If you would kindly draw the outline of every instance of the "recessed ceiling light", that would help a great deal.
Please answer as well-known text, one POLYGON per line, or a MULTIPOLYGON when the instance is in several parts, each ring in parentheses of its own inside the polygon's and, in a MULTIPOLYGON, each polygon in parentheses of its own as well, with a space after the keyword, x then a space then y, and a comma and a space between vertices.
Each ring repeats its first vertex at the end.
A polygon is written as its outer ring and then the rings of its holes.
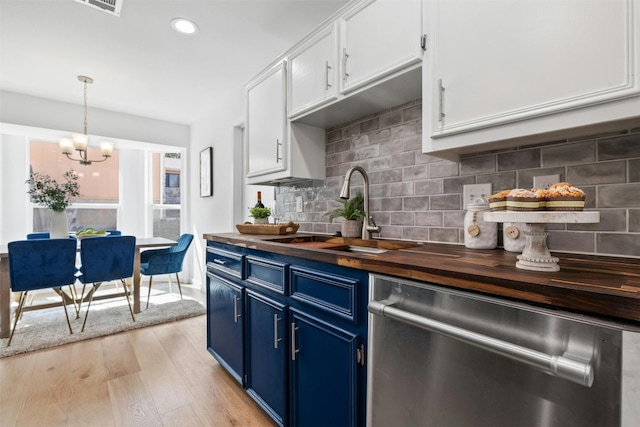
POLYGON ((174 29, 175 30, 180 33, 190 35, 197 33, 199 27, 192 21, 187 19, 181 18, 176 18, 171 21, 171 24, 174 29))

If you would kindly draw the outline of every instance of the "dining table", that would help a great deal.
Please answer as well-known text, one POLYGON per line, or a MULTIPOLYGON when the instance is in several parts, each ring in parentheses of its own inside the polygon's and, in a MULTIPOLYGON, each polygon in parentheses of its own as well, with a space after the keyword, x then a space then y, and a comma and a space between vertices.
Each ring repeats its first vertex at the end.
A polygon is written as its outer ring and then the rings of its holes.
MULTIPOLYGON (((0 244, 0 338, 8 338, 10 334, 11 300, 11 295, 8 248, 8 244, 0 244)), ((140 285, 141 281, 140 266, 140 254, 142 250, 154 248, 177 246, 178 241, 162 237, 151 237, 149 238, 136 238, 136 245, 133 276, 133 307, 134 313, 140 313, 140 285)))

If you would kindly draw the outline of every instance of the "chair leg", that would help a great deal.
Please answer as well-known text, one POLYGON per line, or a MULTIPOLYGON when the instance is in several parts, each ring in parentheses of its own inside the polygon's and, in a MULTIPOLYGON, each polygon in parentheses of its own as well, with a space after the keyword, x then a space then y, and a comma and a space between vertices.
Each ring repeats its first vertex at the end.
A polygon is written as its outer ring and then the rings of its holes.
POLYGON ((181 289, 181 286, 179 278, 178 273, 175 273, 178 286, 181 299, 182 301, 183 297, 181 289))
POLYGON ((168 274, 169 293, 172 294, 172 287, 171 274, 168 274))
POLYGON ((75 285, 71 284, 73 285, 69 285, 69 288, 73 303, 74 308, 76 313, 76 320, 79 316, 80 306, 80 304, 77 300, 77 295, 75 287, 75 285))
POLYGON ((86 285, 87 284, 83 283, 80 300, 78 303, 78 310, 76 315, 76 319, 80 318, 79 317, 79 314, 81 310, 81 304, 85 297, 85 293, 86 285))
MULTIPOLYGON (((90 298, 87 306, 87 310, 85 314, 85 319, 84 319, 82 327, 81 332, 83 332, 85 327, 89 312, 91 303, 95 292, 100 285, 101 284, 94 284, 96 283, 92 284, 92 289, 90 292, 90 298)), ((83 289, 83 293, 84 295, 84 291, 83 289)))
POLYGON ((126 283, 124 279, 122 279, 122 284, 124 289, 125 297, 126 297, 130 312, 132 319, 135 323, 135 319, 132 307, 129 296, 130 292, 128 291, 126 283))
POLYGON ((68 313, 64 296, 63 296, 61 288, 57 288, 58 292, 59 293, 60 293, 62 301, 62 305, 64 309, 65 315, 69 329, 71 335, 73 332, 68 313))
POLYGON ((21 295, 17 310, 15 314, 14 323, 13 327, 11 331, 7 347, 9 347, 11 343, 18 321, 21 318, 22 312, 23 307, 27 298, 27 291, 24 291, 21 295))
POLYGON ((152 282, 152 277, 154 276, 149 276, 149 284, 148 293, 148 297, 146 305, 147 310, 148 309, 150 297, 152 282))

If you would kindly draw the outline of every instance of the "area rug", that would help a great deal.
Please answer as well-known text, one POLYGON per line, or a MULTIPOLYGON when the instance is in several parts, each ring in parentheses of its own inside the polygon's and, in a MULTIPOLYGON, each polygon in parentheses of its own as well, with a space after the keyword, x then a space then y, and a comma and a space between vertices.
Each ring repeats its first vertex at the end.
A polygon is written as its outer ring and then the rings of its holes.
POLYGON ((24 312, 23 317, 19 322, 10 347, 7 347, 8 338, 0 339, 0 358, 42 349, 139 328, 196 316, 203 315, 206 311, 204 306, 196 300, 185 298, 183 301, 169 293, 164 296, 152 297, 149 309, 145 308, 146 301, 141 301, 142 311, 135 315, 136 321, 132 321, 128 306, 123 298, 109 300, 95 301, 92 305, 84 332, 81 332, 85 311, 83 307, 80 317, 76 319, 75 312, 72 307, 68 306, 69 315, 74 333, 70 335, 62 306, 47 309, 24 312))

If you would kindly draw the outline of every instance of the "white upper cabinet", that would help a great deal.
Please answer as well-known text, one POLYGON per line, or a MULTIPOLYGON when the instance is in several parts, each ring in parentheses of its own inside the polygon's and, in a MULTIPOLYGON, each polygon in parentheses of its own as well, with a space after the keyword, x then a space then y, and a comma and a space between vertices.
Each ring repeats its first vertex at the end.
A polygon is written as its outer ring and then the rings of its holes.
POLYGON ((559 131, 600 122, 624 119, 639 115, 640 74, 639 57, 640 38, 638 33, 640 4, 633 0, 574 0, 552 1, 526 0, 435 0, 430 2, 424 18, 428 21, 429 47, 423 70, 424 152, 433 152, 450 149, 461 152, 480 143, 491 143, 526 136, 559 131))
POLYGON ((345 14, 340 20, 340 59, 341 93, 349 92, 410 65, 422 61, 422 0, 371 0, 363 2, 345 14))
POLYGON ((337 28, 336 24, 330 24, 313 37, 301 45, 289 55, 290 72, 288 81, 289 107, 289 117, 293 117, 337 98, 338 90, 337 78, 338 74, 338 47, 337 28))
POLYGON ((305 124, 287 121, 286 108, 286 85, 287 61, 275 62, 246 86, 246 117, 245 136, 246 184, 261 184, 270 185, 294 179, 325 179, 325 129, 305 124))
POLYGON ((287 155, 286 144, 286 62, 282 61, 269 69, 252 81, 246 88, 246 125, 245 129, 246 147, 246 177, 253 177, 284 170, 286 166, 287 155))

